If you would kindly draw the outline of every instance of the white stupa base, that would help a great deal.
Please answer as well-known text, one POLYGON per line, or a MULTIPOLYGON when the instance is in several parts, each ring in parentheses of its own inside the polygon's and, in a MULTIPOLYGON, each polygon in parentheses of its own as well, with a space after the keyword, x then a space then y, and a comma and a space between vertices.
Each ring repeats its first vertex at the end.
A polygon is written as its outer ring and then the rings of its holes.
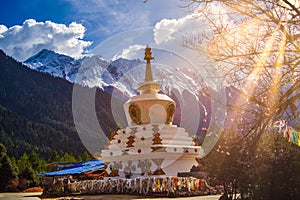
POLYGON ((198 165, 196 159, 200 157, 200 153, 179 153, 161 152, 153 152, 149 154, 140 154, 138 155, 134 154, 118 156, 102 157, 101 159, 107 166, 106 170, 108 174, 113 174, 117 169, 117 174, 114 175, 124 178, 149 177, 147 176, 177 176, 179 172, 189 172, 192 167, 198 165))
POLYGON ((174 125, 158 124, 144 124, 146 125, 130 126, 125 129, 118 130, 110 142, 107 148, 101 151, 98 159, 103 161, 107 167, 106 169, 108 174, 112 176, 118 176, 128 178, 132 178, 140 176, 151 176, 156 175, 177 176, 178 172, 189 172, 192 167, 198 165, 196 159, 200 158, 203 151, 201 147, 196 145, 193 139, 185 129, 174 125))

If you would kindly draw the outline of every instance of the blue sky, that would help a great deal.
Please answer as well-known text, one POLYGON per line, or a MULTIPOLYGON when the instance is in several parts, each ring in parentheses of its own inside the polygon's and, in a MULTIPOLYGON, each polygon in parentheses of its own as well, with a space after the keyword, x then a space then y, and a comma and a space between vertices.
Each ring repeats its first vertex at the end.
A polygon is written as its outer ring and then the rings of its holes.
MULTIPOLYGON (((6 0, 1 1, 0 24, 0 48, 17 59, 22 60, 31 53, 35 53, 40 48, 47 48, 64 53, 63 48, 57 47, 56 50, 53 46, 58 45, 58 38, 55 44, 49 41, 45 43, 35 41, 34 44, 30 44, 31 35, 33 38, 41 37, 36 33, 45 34, 50 38, 57 36, 53 33, 53 29, 57 29, 57 24, 66 25, 65 32, 68 29, 70 24, 76 25, 81 31, 73 30, 73 37, 80 39, 72 43, 78 43, 77 51, 85 51, 93 48, 106 39, 116 34, 136 28, 153 27, 159 22, 164 19, 178 19, 187 15, 187 10, 180 7, 185 4, 179 0, 148 0, 146 4, 141 0, 83 0, 85 1, 74 0, 6 0), (12 43, 15 41, 21 42, 26 37, 26 45, 20 46, 12 43), (29 19, 35 19, 29 23, 24 22, 29 19), (51 26, 51 30, 49 29, 44 33, 45 28, 51 26), (21 26, 21 28, 11 28, 17 25, 21 26), (45 24, 46 21, 52 22, 52 24, 45 24), (31 31, 25 29, 31 26, 31 31), (34 48, 29 48, 29 44, 34 48), (40 21, 44 24, 38 24, 40 21)), ((60 37, 63 39, 71 41, 72 37, 60 37)), ((73 55, 67 52, 66 54, 73 55)))
POLYGON ((60 0, 32 0, 28 1, 24 0, 2 0, 1 3, 1 7, 0 18, 1 24, 8 26, 8 27, 19 24, 20 25, 27 19, 35 19, 39 21, 51 20, 60 23, 69 23, 73 20, 69 17, 76 13, 74 8, 72 6, 71 2, 60 0))

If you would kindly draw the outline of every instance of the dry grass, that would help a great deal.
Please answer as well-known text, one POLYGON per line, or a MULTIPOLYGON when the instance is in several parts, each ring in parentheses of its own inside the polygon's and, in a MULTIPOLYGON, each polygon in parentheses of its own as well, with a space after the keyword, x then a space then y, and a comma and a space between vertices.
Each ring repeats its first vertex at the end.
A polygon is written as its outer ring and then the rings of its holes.
POLYGON ((31 187, 33 188, 29 188, 21 192, 27 193, 38 192, 43 192, 43 189, 40 187, 31 187))

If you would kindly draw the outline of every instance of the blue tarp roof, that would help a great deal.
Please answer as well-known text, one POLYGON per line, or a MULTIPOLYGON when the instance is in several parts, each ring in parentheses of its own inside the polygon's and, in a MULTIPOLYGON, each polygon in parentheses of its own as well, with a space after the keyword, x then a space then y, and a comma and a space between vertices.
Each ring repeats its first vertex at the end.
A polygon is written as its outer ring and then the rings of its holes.
POLYGON ((92 160, 90 161, 76 164, 72 166, 66 167, 58 171, 43 173, 42 173, 38 175, 45 176, 56 176, 69 175, 80 174, 86 172, 93 171, 104 168, 104 164, 102 161, 98 160, 92 160))

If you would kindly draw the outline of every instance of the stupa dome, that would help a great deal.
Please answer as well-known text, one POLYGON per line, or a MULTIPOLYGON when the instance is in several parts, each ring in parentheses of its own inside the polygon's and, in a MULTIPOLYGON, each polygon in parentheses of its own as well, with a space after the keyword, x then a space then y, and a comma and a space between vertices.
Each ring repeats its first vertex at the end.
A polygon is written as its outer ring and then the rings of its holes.
POLYGON ((151 48, 147 46, 145 50, 145 55, 144 59, 147 61, 146 65, 146 69, 145 78, 144 82, 139 84, 139 89, 141 94, 130 98, 124 105, 124 108, 128 124, 129 125, 137 125, 155 123, 172 124, 174 114, 175 110, 175 102, 171 98, 166 95, 157 93, 160 89, 160 84, 154 81, 152 75, 152 69, 151 65, 150 60, 153 59, 151 52, 151 48))

